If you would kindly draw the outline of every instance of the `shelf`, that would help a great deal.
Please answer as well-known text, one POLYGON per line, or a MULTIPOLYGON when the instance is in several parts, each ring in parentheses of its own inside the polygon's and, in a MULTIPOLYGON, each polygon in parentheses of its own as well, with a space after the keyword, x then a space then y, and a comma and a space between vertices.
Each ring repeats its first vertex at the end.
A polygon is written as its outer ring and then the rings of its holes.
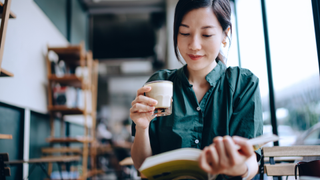
POLYGON ((12 139, 12 135, 4 134, 0 134, 0 139, 12 139))
POLYGON ((74 138, 67 137, 63 138, 47 138, 46 141, 50 143, 73 143, 71 142, 76 143, 88 143, 92 142, 92 138, 84 138, 86 137, 78 138, 74 138))
MULTIPOLYGON (((1 2, 0 3, 0 18, 2 18, 3 8, 4 4, 1 2)), ((10 12, 9 17, 10 18, 14 18, 12 19, 16 18, 16 15, 14 13, 10 12)))
POLYGON ((80 161, 81 157, 79 156, 58 156, 56 157, 44 157, 32 159, 26 160, 28 161, 22 160, 20 160, 6 161, 5 164, 14 164, 31 163, 41 163, 64 162, 71 162, 80 161))
POLYGON ((113 152, 113 148, 109 145, 98 145, 100 146, 96 146, 90 147, 90 152, 93 154, 101 155, 102 154, 111 154, 113 152))
POLYGON ((1 69, 0 77, 13 77, 14 75, 14 74, 2 68, 1 69))
POLYGON ((133 161, 131 157, 128 157, 119 162, 120 165, 123 166, 133 165, 133 161))
POLYGON ((84 175, 85 178, 89 178, 100 174, 104 174, 106 173, 102 170, 101 170, 95 169, 97 170, 92 170, 88 171, 86 175, 84 175))
POLYGON ((48 106, 49 111, 54 112, 60 112, 65 115, 72 114, 84 114, 84 110, 79 108, 68 108, 67 106, 61 105, 55 105, 53 106, 48 106))
POLYGON ((70 46, 66 47, 48 47, 48 51, 53 51, 59 56, 59 60, 69 61, 73 61, 77 60, 80 61, 81 57, 84 57, 83 51, 81 46, 70 46))
POLYGON ((75 75, 66 75, 62 77, 58 77, 55 75, 49 75, 48 78, 51 81, 60 83, 65 84, 71 85, 72 86, 82 88, 82 85, 86 86, 83 88, 85 89, 89 87, 90 86, 86 83, 84 83, 84 81, 82 77, 78 77, 75 75))
POLYGON ((80 148, 75 147, 77 148, 63 147, 61 148, 42 148, 41 151, 44 155, 45 154, 62 153, 78 153, 78 154, 82 153, 82 149, 80 148))

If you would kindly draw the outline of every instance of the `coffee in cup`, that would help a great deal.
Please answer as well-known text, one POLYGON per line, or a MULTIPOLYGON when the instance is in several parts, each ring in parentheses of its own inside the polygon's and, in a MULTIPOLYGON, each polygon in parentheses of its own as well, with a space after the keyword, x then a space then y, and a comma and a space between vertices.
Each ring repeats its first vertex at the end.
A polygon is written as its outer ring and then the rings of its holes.
POLYGON ((173 83, 170 81, 164 80, 160 80, 158 81, 152 81, 145 84, 144 86, 149 86, 151 87, 151 91, 146 93, 146 97, 147 96, 158 101, 158 103, 155 107, 154 114, 156 116, 164 116, 171 115, 172 111, 172 103, 173 87, 173 83))

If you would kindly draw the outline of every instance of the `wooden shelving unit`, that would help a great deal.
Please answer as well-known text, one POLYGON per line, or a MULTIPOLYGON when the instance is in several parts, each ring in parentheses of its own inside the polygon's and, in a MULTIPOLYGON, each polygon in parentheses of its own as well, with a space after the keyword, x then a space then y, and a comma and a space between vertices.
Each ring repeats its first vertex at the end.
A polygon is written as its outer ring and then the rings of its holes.
POLYGON ((12 135, 6 134, 0 134, 0 139, 12 139, 12 135))
MULTIPOLYGON (((5 7, 3 3, 1 1, 0 3, 0 15, 1 13, 0 18, 4 17, 3 16, 3 12, 5 7)), ((10 18, 15 19, 16 17, 16 15, 12 12, 9 13, 9 18, 12 19, 10 18)))
POLYGON ((1 68, 0 72, 1 70, 0 75, 0 77, 13 77, 14 76, 13 73, 10 72, 2 68, 1 68))
POLYGON ((15 76, 10 72, 2 68, 1 67, 2 60, 3 56, 4 49, 5 39, 7 28, 9 18, 16 18, 15 14, 11 12, 10 13, 11 0, 5 0, 5 2, 4 4, 0 2, 0 16, 1 20, 0 35, 0 77, 11 77, 15 76))
MULTIPOLYGON (((3 56, 5 41, 7 27, 9 18, 16 18, 16 17, 11 11, 10 13, 11 0, 5 0, 5 2, 4 4, 0 2, 0 16, 1 20, 0 35, 0 77, 12 77, 13 75, 14 74, 2 68, 1 67, 3 56)), ((0 154, 0 179, 6 179, 6 176, 10 176, 11 174, 10 168, 9 167, 5 167, 4 162, 9 160, 9 156, 8 153, 4 153, 0 154)), ((12 139, 12 135, 4 134, 0 134, 0 139, 12 139)))
POLYGON ((83 80, 83 78, 75 76, 76 75, 67 75, 63 77, 58 77, 55 75, 52 75, 48 76, 48 78, 51 82, 55 82, 63 84, 70 85, 74 87, 76 87, 84 89, 88 89, 90 88, 90 84, 89 84, 83 80))
POLYGON ((90 143, 94 140, 91 138, 85 138, 87 137, 79 138, 71 138, 65 137, 67 138, 47 138, 47 142, 52 143, 90 143))
MULTIPOLYGON (((65 47, 47 47, 48 51, 47 60, 48 82, 48 110, 50 114, 51 136, 46 139, 51 145, 56 143, 67 146, 71 143, 82 143, 82 174, 80 179, 85 179, 93 173, 87 168, 88 164, 89 150, 90 144, 95 141, 94 136, 96 113, 95 114, 96 109, 97 87, 97 71, 98 61, 93 59, 91 51, 86 52, 84 49, 84 43, 80 43, 79 45, 72 45, 65 47), (84 124, 83 124, 85 131, 82 137, 67 137, 62 133, 59 138, 54 135, 54 127, 53 122, 55 118, 59 117, 63 125, 65 121, 65 115, 81 115, 84 119, 84 124), (54 93, 58 93, 53 90, 57 85, 63 87, 68 86, 82 91, 82 98, 84 107, 71 107, 64 104, 56 104, 54 93), (58 62, 63 60, 66 67, 78 68, 83 70, 81 76, 67 72, 66 74, 57 76, 53 71, 52 62, 49 58, 49 52, 52 51, 58 55, 58 62), (90 115, 92 120, 91 125, 92 123, 91 130, 88 126, 88 115, 90 115), (91 96, 91 100, 87 98, 91 96), (92 133, 88 133, 90 129, 92 133)), ((63 126, 61 132, 66 128, 63 126)), ((50 166, 48 172, 51 173, 50 166)), ((80 96, 78 93, 76 97, 80 96)), ((75 72, 75 70, 69 72, 75 72)), ((97 171, 96 169, 91 171, 97 171)))
POLYGON ((69 108, 65 106, 59 105, 55 105, 51 106, 48 106, 49 111, 52 112, 60 112, 64 114, 65 115, 69 115, 84 114, 84 110, 79 108, 69 108))

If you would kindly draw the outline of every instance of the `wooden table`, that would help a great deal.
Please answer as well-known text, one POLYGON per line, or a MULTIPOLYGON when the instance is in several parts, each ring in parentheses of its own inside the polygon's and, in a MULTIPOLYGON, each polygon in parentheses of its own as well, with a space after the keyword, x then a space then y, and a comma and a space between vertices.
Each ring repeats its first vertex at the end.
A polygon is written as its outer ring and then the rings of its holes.
MULTIPOLYGON (((9 165, 16 165, 26 163, 37 165, 41 166, 40 167, 49 179, 51 179, 51 178, 45 168, 45 163, 57 163, 58 165, 59 170, 61 178, 62 179, 63 179, 62 177, 61 164, 63 163, 67 163, 71 162, 80 161, 81 157, 79 156, 59 156, 57 157, 48 157, 38 158, 26 160, 19 160, 9 161, 5 161, 4 164, 9 165)), ((31 174, 35 167, 36 166, 32 166, 30 169, 29 175, 27 179, 29 179, 30 174, 31 174)))

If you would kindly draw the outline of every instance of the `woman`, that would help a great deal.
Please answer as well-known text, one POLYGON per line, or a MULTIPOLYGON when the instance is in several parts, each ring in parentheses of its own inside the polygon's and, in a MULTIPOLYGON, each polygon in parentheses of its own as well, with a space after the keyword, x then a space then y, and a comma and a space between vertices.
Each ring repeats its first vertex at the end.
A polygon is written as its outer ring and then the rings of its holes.
MULTIPOLYGON (((161 70, 152 75, 148 81, 161 80, 168 80, 173 82, 173 94, 172 115, 168 116, 153 118, 153 111, 158 101, 147 97, 143 93, 151 91, 150 87, 144 87, 140 88, 130 110, 130 116, 133 121, 132 133, 135 137, 131 152, 135 167, 138 169, 146 158, 153 155, 179 148, 190 147, 203 149, 199 162, 201 168, 211 174, 220 174, 227 178, 236 177, 246 179, 252 179, 257 172, 260 155, 260 150, 254 152, 253 148, 248 144, 247 139, 262 135, 262 115, 261 102, 258 82, 258 78, 248 70, 237 67, 226 68, 224 57, 220 53, 221 46, 227 46, 228 34, 232 27, 230 18, 231 12, 229 0, 180 0, 176 7, 174 25, 174 43, 176 56, 180 60, 180 54, 187 64, 178 70, 161 70), (236 145, 240 146, 240 150, 235 149, 236 145)), ((218 175, 218 179, 223 177, 218 175)))

